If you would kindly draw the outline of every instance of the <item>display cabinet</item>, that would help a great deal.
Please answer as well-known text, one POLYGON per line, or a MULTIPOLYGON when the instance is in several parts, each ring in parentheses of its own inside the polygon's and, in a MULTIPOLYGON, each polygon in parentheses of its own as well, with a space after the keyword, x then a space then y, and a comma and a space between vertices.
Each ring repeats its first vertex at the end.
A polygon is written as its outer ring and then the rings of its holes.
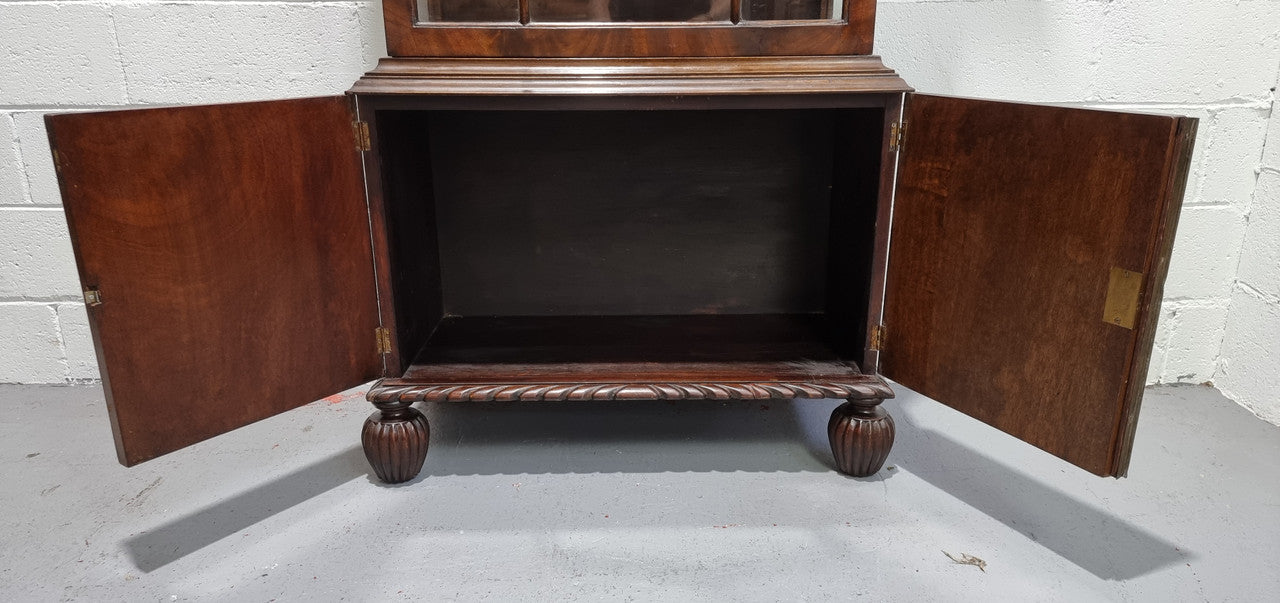
POLYGON ((1195 132, 1195 119, 918 95, 869 51, 875 3, 865 1, 387 0, 384 4, 390 54, 341 97, 55 115, 47 122, 120 458, 129 466, 369 380, 374 411, 360 436, 375 473, 387 483, 411 480, 428 456, 429 425, 415 404, 485 401, 542 404, 579 400, 621 405, 633 400, 844 399, 827 425, 837 469, 863 477, 880 470, 894 439, 893 421, 879 405, 893 394, 885 376, 1099 475, 1125 475, 1195 132))
POLYGON ((642 57, 867 55, 871 52, 874 23, 875 0, 385 0, 383 4, 389 55, 394 56, 510 57, 642 57))

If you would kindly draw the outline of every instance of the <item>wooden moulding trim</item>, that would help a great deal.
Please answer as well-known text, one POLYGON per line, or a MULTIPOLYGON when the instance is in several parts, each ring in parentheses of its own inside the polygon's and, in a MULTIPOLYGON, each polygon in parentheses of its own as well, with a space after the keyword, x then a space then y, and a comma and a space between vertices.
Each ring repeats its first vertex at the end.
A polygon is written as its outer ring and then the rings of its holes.
POLYGON ((749 400, 772 399, 884 399, 893 397, 893 391, 884 380, 874 376, 864 376, 859 381, 810 383, 790 382, 690 383, 524 383, 502 384, 422 384, 390 379, 381 380, 368 392, 367 399, 375 403, 389 403, 491 401, 583 401, 644 400, 749 400))
POLYGON ((901 93, 912 89, 876 56, 843 56, 839 57, 744 57, 740 58, 632 59, 555 58, 539 59, 437 58, 386 58, 356 82, 350 92, 356 94, 423 95, 640 95, 705 94, 709 95, 881 93, 901 93))

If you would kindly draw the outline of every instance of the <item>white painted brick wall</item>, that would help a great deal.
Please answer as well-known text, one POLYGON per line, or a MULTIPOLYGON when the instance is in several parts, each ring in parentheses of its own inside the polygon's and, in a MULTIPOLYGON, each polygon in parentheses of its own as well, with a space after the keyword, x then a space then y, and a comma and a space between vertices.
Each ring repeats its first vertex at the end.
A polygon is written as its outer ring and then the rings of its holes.
MULTIPOLYGON (((1247 222, 1236 280, 1232 293, 1217 375, 1215 381, 1226 394, 1271 422, 1280 424, 1280 112, 1273 111, 1270 118, 1266 147, 1259 171, 1258 184, 1245 214, 1247 222)), ((1280 87, 1280 73, 1275 83, 1280 87)))
POLYGON ((78 279, 66 224, 62 211, 56 208, 24 207, 4 210, 4 220, 0 221, 0 299, 11 301, 75 300, 79 291, 78 279))
POLYGON ((3 113, 0 117, 0 202, 6 202, 10 200, 17 202, 26 201, 26 176, 22 167, 21 158, 15 124, 11 115, 3 113))
POLYGON ((119 105, 128 101, 122 75, 122 65, 113 25, 111 5, 68 1, 64 2, 5 2, 0 5, 0 72, 3 76, 3 94, 0 102, 11 106, 34 105, 119 105))
POLYGON ((64 347, 58 334, 58 324, 55 307, 49 305, 34 303, 11 303, 0 304, 0 352, 4 353, 0 366, 0 383, 26 382, 39 383, 61 383, 66 381, 67 375, 64 347))
POLYGON ((98 373, 43 122, 44 113, 147 105, 205 103, 336 94, 344 91, 385 52, 379 1, 226 1, 108 0, 0 1, 0 382, 57 383, 95 379, 98 373))
MULTIPOLYGON (((1203 382, 1220 374, 1241 384, 1249 364, 1227 353, 1238 330, 1242 340, 1254 321, 1275 315, 1277 186, 1260 188, 1259 170, 1265 150, 1270 171, 1263 171, 1262 185, 1280 173, 1280 134, 1272 124, 1271 145, 1264 147, 1280 61, 1280 2, 1273 0, 881 0, 877 28, 877 52, 922 92, 1193 115, 1203 119, 1149 380, 1203 382)), ((0 381, 57 382, 94 377, 96 369, 59 209, 60 203, 41 119, 45 112, 139 105, 203 103, 340 93, 385 52, 379 1, 0 0, 0 313, 0 381)))
MULTIPOLYGON (((1226 325, 1232 304, 1237 269, 1251 262, 1241 257, 1247 229, 1252 233, 1251 210, 1258 212, 1255 197, 1280 60, 1280 2, 1261 0, 1230 2, 1197 2, 1189 0, 1003 0, 881 0, 875 50, 922 92, 1188 115, 1202 119, 1148 381, 1200 383, 1216 379, 1226 325)), ((1280 156, 1280 134, 1271 135, 1270 156, 1280 156)), ((1257 317, 1241 315, 1239 320, 1246 325, 1257 317)), ((1278 398, 1280 390, 1273 388, 1266 395, 1278 398)))
MULTIPOLYGON (((43 123, 43 117, 46 112, 33 110, 12 113, 21 157, 21 168, 26 176, 28 198, 19 201, 39 206, 60 207, 61 201, 49 144, 43 123)), ((65 112, 69 109, 57 109, 56 112, 65 112)))

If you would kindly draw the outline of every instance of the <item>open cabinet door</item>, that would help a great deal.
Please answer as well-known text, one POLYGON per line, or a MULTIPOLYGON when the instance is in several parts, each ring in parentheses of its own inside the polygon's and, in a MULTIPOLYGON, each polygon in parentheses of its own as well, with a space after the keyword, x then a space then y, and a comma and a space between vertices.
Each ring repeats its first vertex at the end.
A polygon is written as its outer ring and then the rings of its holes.
POLYGON ((1196 126, 1194 119, 915 95, 909 95, 893 218, 886 290, 882 374, 1098 475, 1121 476, 1126 473, 1196 126))
POLYGON ((57 115, 46 118, 120 460, 133 465, 361 383, 382 373, 382 362, 375 344, 379 317, 360 152, 354 139, 350 101, 340 97, 301 100, 57 115))

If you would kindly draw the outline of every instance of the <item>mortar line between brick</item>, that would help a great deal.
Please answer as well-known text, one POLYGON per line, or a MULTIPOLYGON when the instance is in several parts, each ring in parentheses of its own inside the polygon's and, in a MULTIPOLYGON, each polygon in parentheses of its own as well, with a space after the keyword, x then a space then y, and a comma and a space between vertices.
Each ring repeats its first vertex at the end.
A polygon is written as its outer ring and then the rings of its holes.
POLYGON ((21 135, 18 128, 17 121, 11 113, 8 116, 12 124, 13 130, 13 139, 17 162, 17 164, 21 169, 23 192, 23 198, 28 201, 33 201, 33 185, 31 179, 31 170, 29 165, 26 160, 26 153, 21 135))
MULTIPOLYGON (((1269 169, 1261 163, 1266 158, 1268 144, 1280 144, 1280 140, 1275 137, 1278 133, 1273 126, 1276 108, 1276 85, 1270 89, 1270 108, 1266 117, 1267 128, 1264 133, 1262 146, 1258 161, 1260 168, 1255 176, 1253 188, 1244 211, 1245 227, 1238 246, 1235 251, 1237 259, 1233 276, 1233 291, 1238 288, 1247 291, 1251 290, 1260 295, 1264 294, 1239 280, 1241 267, 1243 263, 1245 246, 1249 239, 1250 233, 1249 224, 1254 202, 1257 196, 1262 181, 1261 174, 1269 169)), ((1214 370, 1210 380, 1216 379, 1222 368, 1222 358, 1225 347, 1226 328, 1235 305, 1229 297, 1226 316, 1219 338, 1217 355, 1214 361, 1214 370)), ((1280 64, 1278 64, 1274 81, 1280 87, 1280 64)))
POLYGON ((1236 288, 1247 294, 1265 303, 1276 305, 1280 305, 1280 298, 1274 295, 1254 287, 1245 281, 1237 281, 1236 288))
POLYGON ((81 297, 77 295, 55 295, 53 296, 10 296, 0 297, 0 305, 38 305, 61 304, 76 304, 83 305, 83 301, 81 297))
POLYGON ((62 331, 61 323, 61 319, 56 305, 52 304, 48 306, 53 318, 54 331, 56 335, 63 369, 63 379, 65 383, 70 380, 70 366, 67 353, 65 338, 62 331))
POLYGON ((123 48, 120 42, 118 28, 114 6, 108 6, 108 12, 111 22, 111 32, 121 73, 124 97, 127 104, 131 101, 130 89, 125 61, 123 54, 123 48))
POLYGON ((1229 305, 1229 292, 1226 296, 1220 297, 1176 297, 1163 299, 1162 304, 1168 305, 1161 307, 1176 308, 1194 308, 1198 309, 1213 308, 1221 308, 1229 305))
POLYGON ((1158 101, 1144 102, 1122 101, 1084 100, 1036 100, 1016 101, 1038 104, 1044 104, 1068 107, 1149 110, 1191 110, 1220 111, 1228 109, 1261 109, 1269 106, 1270 99, 1265 96, 1255 98, 1243 98, 1221 99, 1203 102, 1176 102, 1158 101))
POLYGON ((20 168, 21 175, 19 179, 20 195, 20 199, 31 201, 30 182, 30 176, 23 160, 23 155, 21 147, 21 138, 18 133, 17 121, 12 114, 5 114, 1 117, 8 121, 11 134, 11 156, 15 163, 14 165, 20 168))

